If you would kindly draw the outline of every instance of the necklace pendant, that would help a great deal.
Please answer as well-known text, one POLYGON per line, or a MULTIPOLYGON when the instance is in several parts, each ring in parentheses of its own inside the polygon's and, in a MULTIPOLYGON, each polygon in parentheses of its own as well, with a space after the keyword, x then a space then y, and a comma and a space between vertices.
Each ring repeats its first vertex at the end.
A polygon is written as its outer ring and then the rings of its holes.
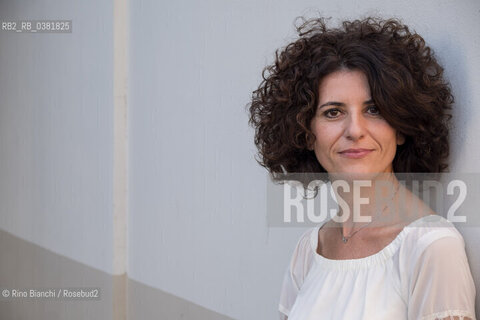
POLYGON ((342 235, 342 240, 345 244, 348 240, 348 238, 347 238, 342 235))

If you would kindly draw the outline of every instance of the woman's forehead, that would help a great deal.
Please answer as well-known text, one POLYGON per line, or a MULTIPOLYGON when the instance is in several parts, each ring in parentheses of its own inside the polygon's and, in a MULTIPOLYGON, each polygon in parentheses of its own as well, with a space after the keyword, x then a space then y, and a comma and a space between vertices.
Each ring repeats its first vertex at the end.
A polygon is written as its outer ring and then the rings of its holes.
MULTIPOLYGON (((362 71, 356 70, 339 70, 326 76, 320 81, 319 88, 319 98, 320 103, 332 100, 358 100, 365 101, 370 100, 371 96, 367 77, 362 71)), ((338 101, 342 103, 346 101, 338 101)))

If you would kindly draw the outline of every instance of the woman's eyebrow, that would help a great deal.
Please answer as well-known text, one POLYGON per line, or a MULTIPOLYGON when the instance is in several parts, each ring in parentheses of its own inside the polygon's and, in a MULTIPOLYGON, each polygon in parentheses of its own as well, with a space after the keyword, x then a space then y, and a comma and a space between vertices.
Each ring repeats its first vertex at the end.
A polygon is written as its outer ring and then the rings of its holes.
MULTIPOLYGON (((328 105, 335 106, 344 107, 345 105, 345 103, 334 101, 329 101, 319 106, 318 109, 320 109, 326 106, 330 106, 328 105)), ((365 105, 370 104, 374 103, 373 102, 373 101, 374 100, 370 99, 362 103, 365 105)))

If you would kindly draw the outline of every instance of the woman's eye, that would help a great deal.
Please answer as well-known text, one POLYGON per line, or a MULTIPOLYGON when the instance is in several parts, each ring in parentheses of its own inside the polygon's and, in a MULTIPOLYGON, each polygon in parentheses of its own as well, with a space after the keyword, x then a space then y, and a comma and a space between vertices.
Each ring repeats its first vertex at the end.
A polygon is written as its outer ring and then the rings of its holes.
POLYGON ((367 110, 368 110, 370 114, 375 115, 380 115, 380 113, 379 109, 375 106, 369 106, 367 110))
POLYGON ((325 110, 324 115, 328 118, 334 118, 340 115, 340 110, 338 109, 330 109, 326 111, 325 110))

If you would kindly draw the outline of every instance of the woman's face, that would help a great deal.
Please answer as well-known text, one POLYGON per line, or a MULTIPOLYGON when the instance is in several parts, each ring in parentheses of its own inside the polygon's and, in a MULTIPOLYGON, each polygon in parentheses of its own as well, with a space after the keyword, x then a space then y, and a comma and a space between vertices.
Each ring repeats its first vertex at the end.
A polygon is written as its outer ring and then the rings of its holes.
POLYGON ((311 128, 316 137, 312 150, 313 149, 319 162, 328 173, 353 173, 364 174, 393 172, 392 164, 396 151, 397 144, 403 144, 405 139, 395 131, 379 113, 379 111, 373 103, 367 78, 363 72, 356 70, 341 70, 325 76, 319 85, 319 103, 314 117, 311 123, 311 128))

